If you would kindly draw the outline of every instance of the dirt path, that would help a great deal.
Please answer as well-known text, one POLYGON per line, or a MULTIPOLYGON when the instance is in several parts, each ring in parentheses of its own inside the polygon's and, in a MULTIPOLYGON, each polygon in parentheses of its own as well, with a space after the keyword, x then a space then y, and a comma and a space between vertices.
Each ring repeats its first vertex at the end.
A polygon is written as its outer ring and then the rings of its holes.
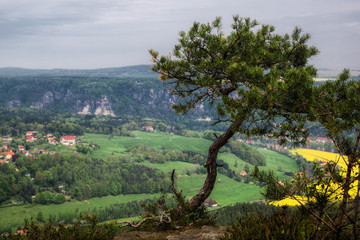
POLYGON ((226 227, 222 226, 220 227, 206 226, 200 227, 202 228, 187 227, 180 230, 163 231, 155 232, 137 231, 133 231, 120 234, 115 237, 115 240, 189 240, 193 239, 198 240, 215 240, 219 238, 225 231, 226 227))

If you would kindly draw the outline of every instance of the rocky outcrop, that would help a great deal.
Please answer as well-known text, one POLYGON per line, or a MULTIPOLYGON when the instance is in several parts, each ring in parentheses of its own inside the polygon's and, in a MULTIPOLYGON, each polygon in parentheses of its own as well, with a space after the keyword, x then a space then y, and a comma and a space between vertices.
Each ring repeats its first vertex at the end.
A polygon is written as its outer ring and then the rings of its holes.
POLYGON ((42 98, 42 99, 37 102, 34 102, 30 107, 39 109, 44 108, 47 106, 51 105, 54 101, 54 94, 50 91, 46 91, 42 98))
POLYGON ((10 108, 22 107, 21 106, 21 101, 19 100, 12 100, 8 102, 7 102, 5 106, 5 107, 10 108))
POLYGON ((80 100, 77 101, 76 106, 77 109, 81 108, 81 110, 76 112, 79 114, 88 114, 103 115, 107 115, 116 116, 112 108, 112 103, 109 101, 107 96, 105 95, 100 99, 95 101, 91 101, 93 103, 91 104, 90 105, 90 101, 85 101, 83 104, 80 100))
POLYGON ((108 115, 115 116, 114 111, 112 110, 110 101, 107 98, 107 96, 104 96, 102 99, 96 102, 96 106, 97 106, 94 113, 96 115, 108 115))

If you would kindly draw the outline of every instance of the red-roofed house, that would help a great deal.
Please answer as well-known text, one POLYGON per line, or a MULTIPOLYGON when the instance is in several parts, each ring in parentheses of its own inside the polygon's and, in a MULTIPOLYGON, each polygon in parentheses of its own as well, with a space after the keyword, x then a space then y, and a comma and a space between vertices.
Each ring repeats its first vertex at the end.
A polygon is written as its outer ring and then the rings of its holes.
POLYGON ((19 151, 23 152, 25 149, 23 145, 19 145, 18 147, 19 151))
POLYGON ((1 153, 1 157, 2 155, 5 159, 6 160, 11 160, 13 155, 15 155, 15 153, 11 151, 9 152, 7 152, 1 153))
POLYGON ((153 132, 154 130, 152 126, 146 126, 145 129, 147 131, 153 132))
POLYGON ((246 176, 247 175, 246 171, 243 170, 240 172, 240 176, 246 176))
POLYGON ((7 148, 7 145, 2 145, 2 148, 5 149, 7 148))
POLYGON ((60 138, 60 143, 61 143, 65 145, 74 145, 75 143, 75 136, 64 136, 60 138))
POLYGON ((31 136, 26 136, 26 142, 33 142, 37 139, 35 137, 31 136))
POLYGON ((33 131, 27 131, 26 136, 31 136, 36 132, 33 131))

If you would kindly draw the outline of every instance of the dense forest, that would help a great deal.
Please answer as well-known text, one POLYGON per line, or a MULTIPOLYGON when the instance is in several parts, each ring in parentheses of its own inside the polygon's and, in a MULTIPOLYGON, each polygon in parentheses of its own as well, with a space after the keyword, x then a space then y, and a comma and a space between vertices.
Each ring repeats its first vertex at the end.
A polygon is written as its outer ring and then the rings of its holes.
POLYGON ((4 164, 0 165, 0 202, 4 202, 12 197, 31 203, 35 194, 34 202, 42 204, 46 204, 55 203, 59 204, 65 201, 63 194, 69 195, 74 199, 80 200, 111 195, 139 193, 152 193, 159 192, 160 189, 169 190, 170 180, 163 172, 143 166, 117 162, 108 163, 101 160, 93 159, 80 155, 63 155, 59 154, 53 155, 43 154, 37 158, 20 156, 15 162, 17 169, 14 168, 12 164, 4 164))

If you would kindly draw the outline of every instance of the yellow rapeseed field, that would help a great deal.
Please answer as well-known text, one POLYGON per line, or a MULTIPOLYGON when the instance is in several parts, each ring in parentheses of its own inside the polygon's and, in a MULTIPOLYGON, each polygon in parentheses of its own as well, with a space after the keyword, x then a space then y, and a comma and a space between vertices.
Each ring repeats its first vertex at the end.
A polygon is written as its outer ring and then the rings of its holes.
POLYGON ((346 157, 341 157, 339 154, 310 149, 306 149, 300 148, 301 149, 290 150, 291 153, 295 155, 296 153, 302 156, 308 161, 323 161, 327 162, 332 161, 336 163, 342 168, 346 167, 346 163, 347 159, 346 157))
MULTIPOLYGON (((303 149, 302 148, 289 151, 293 154, 298 154, 304 157, 308 161, 320 161, 329 162, 331 161, 336 163, 341 169, 343 176, 346 172, 346 167, 347 157, 340 156, 339 154, 321 151, 309 149, 303 149)), ((300 205, 299 202, 292 198, 289 197, 278 201, 273 201, 271 204, 279 206, 283 206, 285 205, 292 206, 296 206, 300 205)), ((351 185, 353 186, 349 193, 352 198, 354 198, 356 194, 357 186, 357 180, 351 185)), ((332 183, 330 187, 333 189, 337 189, 337 197, 341 197, 342 195, 342 191, 336 183, 332 183)), ((304 203, 306 202, 306 199, 300 196, 293 196, 297 199, 304 203)), ((333 198, 336 197, 334 194, 333 198)), ((354 176, 354 171, 352 173, 354 176)), ((318 190, 321 191, 321 189, 318 190)))

